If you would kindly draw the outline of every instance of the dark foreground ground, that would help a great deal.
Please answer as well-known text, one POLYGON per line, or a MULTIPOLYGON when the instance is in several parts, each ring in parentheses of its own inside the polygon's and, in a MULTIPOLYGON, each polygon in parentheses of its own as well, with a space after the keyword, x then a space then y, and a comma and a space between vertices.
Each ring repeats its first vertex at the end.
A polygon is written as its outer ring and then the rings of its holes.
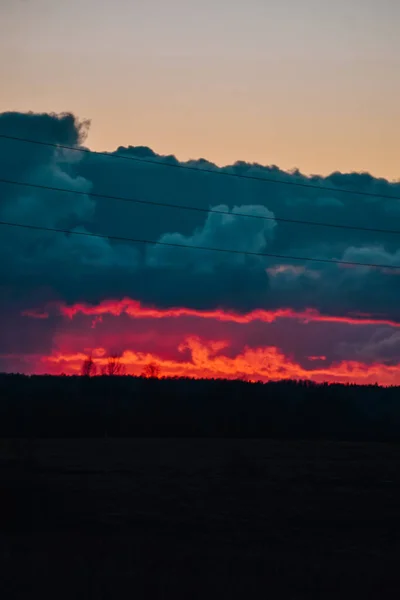
POLYGON ((400 447, 381 444, 282 442, 250 440, 151 440, 5 440, 0 443, 1 512, 0 517, 1 598, 167 598, 291 598, 398 598, 400 593, 400 447))

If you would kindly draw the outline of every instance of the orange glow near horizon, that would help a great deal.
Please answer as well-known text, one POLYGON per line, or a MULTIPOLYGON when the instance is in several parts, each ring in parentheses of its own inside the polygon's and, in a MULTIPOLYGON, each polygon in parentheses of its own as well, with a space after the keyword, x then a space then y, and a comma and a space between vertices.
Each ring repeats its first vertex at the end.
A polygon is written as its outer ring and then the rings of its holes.
MULTIPOLYGON (((177 377, 260 380, 306 379, 318 382, 400 385, 400 369, 395 360, 389 364, 373 359, 373 353, 366 362, 355 351, 350 359, 329 350, 329 342, 323 337, 327 329, 321 329, 321 339, 325 343, 319 344, 319 333, 313 328, 314 343, 310 347, 304 342, 291 344, 287 339, 287 332, 301 340, 302 332, 284 320, 291 320, 308 331, 307 325, 312 323, 354 327, 363 335, 362 326, 381 326, 398 328, 400 323, 377 315, 355 314, 344 316, 325 315, 312 308, 296 311, 290 308, 266 310, 258 309, 245 313, 223 309, 200 310, 182 307, 162 308, 148 306, 129 298, 105 300, 95 305, 81 302, 71 305, 61 302, 48 304, 41 309, 32 309, 22 312, 27 317, 45 321, 53 316, 64 317, 64 325, 58 325, 53 335, 51 351, 24 357, 9 357, 10 364, 21 365, 25 372, 74 375, 80 373, 83 361, 90 353, 99 371, 107 362, 107 358, 116 347, 127 374, 140 376, 150 362, 158 366, 161 377, 177 377), (117 323, 124 315, 137 322, 129 328, 129 320, 117 323), (279 328, 269 329, 270 325, 282 320, 282 335, 279 328), (166 326, 161 327, 160 320, 166 320, 166 326), (250 325, 259 322, 260 328, 250 325), (281 339, 286 350, 281 349, 281 339), (80 315, 83 319, 75 322, 80 315)), ((337 331, 330 328, 329 335, 337 331)))
MULTIPOLYGON (((400 371, 398 365, 390 366, 376 363, 367 365, 357 361, 343 361, 321 368, 307 370, 292 359, 286 356, 276 347, 245 348, 242 352, 231 358, 220 352, 230 344, 226 342, 203 341, 196 337, 187 337, 178 350, 183 353, 188 349, 192 360, 176 360, 163 358, 154 353, 146 353, 129 350, 123 352, 120 359, 126 369, 126 373, 132 375, 141 375, 146 365, 153 362, 160 368, 160 377, 177 377, 229 379, 245 378, 250 381, 260 381, 292 379, 306 379, 318 382, 372 384, 378 381, 383 385, 400 385, 400 371)), ((68 375, 79 374, 83 361, 88 355, 82 352, 70 353, 57 352, 51 355, 40 357, 41 366, 49 373, 54 374, 62 372, 68 375)), ((99 369, 108 362, 103 348, 93 349, 92 357, 99 369)))

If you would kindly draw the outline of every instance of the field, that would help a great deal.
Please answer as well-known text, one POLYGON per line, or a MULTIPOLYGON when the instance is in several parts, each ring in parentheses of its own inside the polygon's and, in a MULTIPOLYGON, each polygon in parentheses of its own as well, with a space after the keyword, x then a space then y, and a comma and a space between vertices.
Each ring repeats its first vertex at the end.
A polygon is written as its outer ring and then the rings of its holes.
POLYGON ((360 444, 250 440, 103 439, 89 440, 3 440, 0 444, 1 503, 0 538, 2 598, 186 598, 377 598, 398 597, 400 578, 398 567, 400 535, 400 447, 387 444, 360 444))

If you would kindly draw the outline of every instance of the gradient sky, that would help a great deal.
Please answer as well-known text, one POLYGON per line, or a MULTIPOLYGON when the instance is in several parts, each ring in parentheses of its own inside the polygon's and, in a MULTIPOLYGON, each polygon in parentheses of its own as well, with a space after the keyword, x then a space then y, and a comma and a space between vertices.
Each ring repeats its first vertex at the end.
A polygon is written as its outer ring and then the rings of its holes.
POLYGON ((181 159, 204 157, 219 164, 229 164, 239 159, 277 165, 286 170, 297 166, 306 173, 365 171, 397 181, 400 175, 400 35, 400 3, 396 0, 253 0, 243 2, 227 0, 103 0, 0 0, 0 111, 71 111, 79 117, 93 120, 87 144, 93 148, 113 150, 120 145, 148 145, 161 154, 174 154, 181 159))
POLYGON ((0 137, 0 346, 0 371, 79 373, 83 358, 91 353, 100 367, 111 353, 119 353, 129 373, 139 374, 150 360, 159 364, 162 374, 256 379, 309 378, 319 381, 400 384, 400 232, 400 168, 400 3, 396 0, 250 0, 246 2, 173 0, 69 0, 0 0, 0 134, 50 142, 50 147, 0 137), (173 164, 200 157, 216 163, 204 174, 204 161, 190 163, 195 170, 168 168, 159 162, 173 164), (4 226, 4 222, 68 230, 67 234, 4 226), (83 144, 94 150, 108 150, 114 157, 64 149, 83 144), (360 227, 353 229, 292 223, 293 219, 360 227), (385 265, 376 269, 344 266, 334 261, 385 265), (229 249, 236 253, 198 251, 189 246, 229 249), (117 201, 116 196, 141 199, 144 203, 117 201), (149 240, 146 244, 128 243, 123 237, 149 240), (310 181, 320 189, 310 189, 309 174, 321 174, 310 181), (220 177, 233 172, 250 178, 220 177), (180 206, 180 210, 161 206, 167 202, 180 206), (277 186, 271 179, 293 184, 277 186), (121 153, 135 160, 118 160, 121 153), (201 211, 184 211, 185 204, 201 211))

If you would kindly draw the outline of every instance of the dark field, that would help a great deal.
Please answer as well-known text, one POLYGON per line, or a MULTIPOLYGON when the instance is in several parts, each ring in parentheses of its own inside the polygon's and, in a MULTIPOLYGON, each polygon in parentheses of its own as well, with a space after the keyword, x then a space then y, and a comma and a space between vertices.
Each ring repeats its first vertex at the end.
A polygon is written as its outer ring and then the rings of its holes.
POLYGON ((400 448, 394 445, 240 440, 135 440, 100 439, 94 440, 3 440, 0 447, 1 489, 1 578, 2 598, 135 598, 375 598, 398 597, 400 580, 398 571, 400 522, 400 448))

